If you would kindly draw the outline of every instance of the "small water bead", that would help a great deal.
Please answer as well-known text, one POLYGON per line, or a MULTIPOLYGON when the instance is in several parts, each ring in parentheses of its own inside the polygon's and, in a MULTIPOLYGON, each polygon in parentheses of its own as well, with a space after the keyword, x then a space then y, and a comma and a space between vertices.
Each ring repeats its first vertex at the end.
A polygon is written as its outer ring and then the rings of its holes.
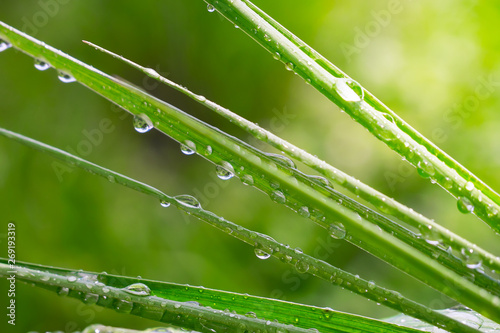
POLYGON ((457 202, 457 206, 459 211, 465 214, 473 212, 475 207, 474 206, 468 197, 459 197, 457 202))
POLYGON ((273 52, 273 57, 274 59, 279 61, 280 59, 281 61, 281 54, 279 52, 275 52, 274 54, 273 52))
POLYGON ((228 162, 224 161, 220 164, 222 165, 217 165, 216 168, 217 177, 222 180, 227 180, 231 179, 234 175, 234 169, 232 165, 228 162))
POLYGON ((302 273, 306 273, 309 269, 309 264, 301 260, 298 260, 295 265, 297 272, 302 273))
POLYGON ((296 166, 295 163, 289 158, 285 156, 278 154, 270 153, 265 154, 268 156, 276 162, 287 167, 294 168, 295 170, 296 166))
POLYGON ((122 289, 124 291, 130 294, 138 296, 147 296, 151 295, 151 291, 149 287, 146 285, 142 283, 134 283, 122 289))
POLYGON ((267 34, 266 35, 265 33, 264 38, 267 42, 271 42, 272 41, 271 37, 267 34))
POLYGON ((13 47, 11 46, 13 45, 8 42, 0 39, 0 52, 2 52, 11 47, 13 47))
POLYGON ((303 206, 301 207, 300 207, 298 211, 300 215, 307 218, 311 216, 310 215, 309 208, 307 206, 303 206))
POLYGON ((337 239, 344 239, 346 236, 347 232, 345 227, 342 223, 338 222, 339 223, 333 223, 329 225, 328 230, 330 234, 331 237, 337 239))
POLYGON ((368 283, 368 287, 370 290, 374 290, 376 287, 376 283, 373 281, 369 281, 368 283))
POLYGON ((170 202, 163 200, 161 200, 160 203, 161 206, 165 208, 169 207, 171 205, 170 202))
POLYGON ((309 178, 315 182, 322 185, 333 188, 333 187, 329 180, 324 177, 320 176, 312 175, 309 176, 309 178))
POLYGON ((72 76, 68 74, 63 72, 59 72, 58 74, 58 78, 61 82, 66 83, 71 83, 76 81, 76 79, 72 76))
POLYGON ((44 71, 50 68, 51 67, 49 63, 43 61, 38 59, 35 59, 34 64, 34 66, 37 70, 44 71))
POLYGON ((175 196, 174 198, 177 202, 186 207, 193 208, 199 208, 202 206, 201 205, 197 199, 189 195, 178 195, 180 196, 175 196))
POLYGON ((488 218, 492 218, 498 215, 498 211, 493 205, 489 204, 486 207, 486 213, 488 218))
POLYGON ((469 181, 469 182, 466 183, 465 188, 466 190, 470 192, 471 191, 474 189, 474 185, 473 183, 469 181))
POLYGON ((148 116, 144 114, 142 114, 134 116, 133 123, 135 130, 139 133, 145 133, 149 131, 153 128, 153 124, 151 120, 148 116))
POLYGON ((266 246, 261 245, 257 245, 256 247, 255 245, 254 251, 257 258, 264 260, 270 258, 273 252, 273 249, 265 247, 266 246))
POLYGON ((242 183, 246 185, 250 185, 250 186, 254 184, 254 180, 252 176, 248 174, 244 175, 241 178, 242 183))
POLYGON ((74 282, 78 279, 74 276, 68 276, 67 278, 68 282, 74 282))
POLYGON ((213 12, 215 11, 215 7, 213 5, 209 4, 208 3, 207 8, 208 12, 212 13, 213 12))
POLYGON ((58 294, 60 296, 67 296, 69 293, 69 288, 65 287, 61 287, 60 289, 59 287, 58 294))
POLYGON ((421 177, 426 178, 428 178, 434 175, 435 174, 435 170, 432 164, 428 161, 424 159, 417 163, 417 166, 418 170, 417 170, 421 177))
POLYGON ((284 194, 280 191, 273 191, 271 195, 271 199, 277 203, 284 204, 286 202, 286 198, 284 194))
POLYGON ((117 300, 115 304, 115 307, 116 311, 123 313, 129 313, 131 312, 133 307, 133 303, 129 301, 123 300, 117 300))
POLYGON ((294 69, 294 64, 290 62, 286 63, 285 66, 286 70, 291 71, 295 70, 294 69))
POLYGON ((335 81, 333 86, 342 99, 348 102, 360 102, 364 97, 364 92, 361 86, 355 81, 351 79, 340 78, 335 81))
POLYGON ((186 155, 191 155, 195 153, 196 151, 196 144, 193 142, 189 140, 187 140, 182 144, 181 145, 181 152, 186 155))

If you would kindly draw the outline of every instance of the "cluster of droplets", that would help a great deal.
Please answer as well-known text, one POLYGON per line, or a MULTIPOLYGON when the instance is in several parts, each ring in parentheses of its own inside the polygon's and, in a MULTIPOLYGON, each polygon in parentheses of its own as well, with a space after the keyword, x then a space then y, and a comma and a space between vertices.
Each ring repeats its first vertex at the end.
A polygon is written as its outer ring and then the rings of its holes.
POLYGON ((149 117, 147 115, 143 114, 139 114, 139 115, 134 116, 133 122, 134 128, 138 133, 145 133, 149 131, 153 128, 153 123, 149 117))

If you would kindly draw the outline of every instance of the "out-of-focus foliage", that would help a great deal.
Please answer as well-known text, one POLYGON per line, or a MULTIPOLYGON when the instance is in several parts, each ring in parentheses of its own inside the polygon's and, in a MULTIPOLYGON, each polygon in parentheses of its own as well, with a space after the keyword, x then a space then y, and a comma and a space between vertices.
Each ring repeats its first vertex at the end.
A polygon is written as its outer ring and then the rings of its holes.
MULTIPOLYGON (((204 1, 97 1, 45 0, 1 3, 0 19, 108 73, 122 77, 181 108, 239 137, 248 136, 171 89, 161 87, 141 74, 81 43, 82 39, 89 40, 143 64, 258 123, 421 212, 496 254, 500 252, 495 236, 479 219, 460 214, 453 199, 418 176, 414 170, 327 100, 288 71, 261 48, 216 13, 208 13, 204 1)), ((6 254, 5 236, 8 220, 17 223, 17 259, 49 265, 114 273, 203 286, 303 302, 376 317, 391 315, 389 311, 323 282, 297 274, 281 263, 258 260, 251 248, 150 199, 75 169, 70 173, 55 169, 51 158, 6 140, 0 140, 0 212, 0 256, 6 254), (149 259, 164 263, 151 268, 149 259)), ((415 127, 498 191, 499 187, 500 147, 500 82, 498 25, 500 9, 494 1, 473 2, 388 0, 379 2, 353 1, 258 1, 254 2, 378 96, 415 127)), ((11 50, 0 53, 0 125, 69 151, 172 193, 196 195, 206 209, 267 234, 437 308, 454 305, 449 301, 353 247, 330 238, 305 219, 300 218, 235 179, 225 182, 216 178, 212 165, 197 157, 183 155, 175 143, 157 133, 138 134, 133 128, 131 117, 77 84, 61 84, 53 71, 36 72, 31 59, 11 50), (99 130, 104 118, 112 122, 112 130, 104 132, 99 130)), ((57 299, 19 283, 17 296, 18 331, 77 330, 94 323, 142 329, 151 326, 151 322, 81 305, 71 299, 57 299)))

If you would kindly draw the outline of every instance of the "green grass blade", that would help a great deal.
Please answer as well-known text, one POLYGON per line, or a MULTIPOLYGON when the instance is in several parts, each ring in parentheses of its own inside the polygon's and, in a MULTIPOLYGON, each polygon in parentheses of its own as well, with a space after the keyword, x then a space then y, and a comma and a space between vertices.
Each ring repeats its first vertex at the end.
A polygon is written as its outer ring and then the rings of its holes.
POLYGON ((477 177, 416 131, 354 80, 350 78, 291 33, 247 0, 203 0, 211 6, 260 44, 276 58, 285 63, 287 69, 292 70, 332 101, 389 147, 398 153, 418 169, 419 174, 436 182, 458 199, 459 209, 465 213, 473 212, 497 232, 500 232, 500 196, 477 177))
POLYGON ((292 266, 298 270, 303 271, 349 290, 362 296, 398 311, 418 318, 435 326, 458 332, 468 332, 469 328, 425 306, 404 297, 399 293, 379 286, 373 282, 363 279, 356 275, 344 271, 331 265, 278 242, 270 237, 242 227, 199 207, 195 198, 190 198, 191 205, 186 205, 184 201, 179 201, 175 197, 169 196, 153 187, 100 166, 56 148, 7 130, 0 128, 0 134, 71 164, 77 166, 90 173, 104 177, 113 183, 117 183, 159 199, 162 205, 171 204, 179 209, 248 244, 255 247, 256 254, 261 258, 266 258, 272 256, 292 266))
MULTIPOLYGON (((152 69, 144 67, 130 60, 89 42, 85 43, 120 60, 139 70, 150 77, 179 91, 230 121, 257 138, 267 143, 310 166, 367 201, 375 204, 383 213, 389 213, 402 221, 407 222, 409 226, 422 231, 424 237, 417 237, 414 233, 379 214, 375 213, 351 199, 337 192, 333 192, 328 185, 319 184, 323 190, 327 191, 339 201, 360 215, 371 215, 368 219, 387 231, 431 257, 438 257, 442 264, 463 276, 470 276, 476 285, 491 290, 495 295, 500 296, 500 281, 496 280, 481 270, 471 270, 458 258, 462 258, 470 265, 480 263, 494 271, 500 270, 500 259, 492 254, 473 244, 413 210, 388 197, 312 155, 240 116, 200 95, 195 94, 188 89, 162 76, 152 69), (450 246, 454 251, 448 251, 450 246), (433 241, 431 245, 428 241, 433 241), (438 246, 434 245, 437 241, 438 246)), ((289 173, 296 173, 297 171, 290 167, 289 173)))
POLYGON ((17 280, 33 284, 65 296, 73 297, 89 304, 94 304, 118 311, 201 332, 226 331, 239 332, 259 330, 263 332, 271 330, 281 332, 304 333, 313 328, 325 332, 419 332, 415 330, 376 320, 317 307, 205 288, 113 275, 63 269, 31 264, 19 263, 13 267, 7 264, 7 259, 0 259, 0 275, 7 276, 15 274, 17 280))
POLYGON ((251 178, 253 186, 266 193, 277 202, 297 211, 302 207, 310 207, 310 211, 319 212, 310 217, 326 229, 341 220, 347 231, 346 239, 405 272, 462 303, 495 320, 500 321, 500 305, 497 297, 443 266, 352 211, 310 185, 308 179, 291 177, 285 168, 267 155, 244 143, 206 124, 128 84, 117 80, 1 22, 0 27, 0 38, 7 40, 13 47, 22 51, 39 60, 47 62, 53 67, 132 113, 137 117, 146 118, 158 129, 217 165, 228 168, 228 163, 241 180, 251 178))

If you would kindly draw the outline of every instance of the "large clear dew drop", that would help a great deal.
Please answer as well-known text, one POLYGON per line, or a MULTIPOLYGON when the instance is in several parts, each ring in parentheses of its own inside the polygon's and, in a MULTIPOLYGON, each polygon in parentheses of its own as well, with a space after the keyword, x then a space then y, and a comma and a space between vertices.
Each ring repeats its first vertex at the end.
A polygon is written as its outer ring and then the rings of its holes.
POLYGON ((147 296, 151 295, 151 291, 149 287, 146 285, 142 283, 134 283, 122 289, 124 291, 130 294, 138 296, 147 296))
POLYGON ((72 76, 68 74, 63 72, 59 72, 58 74, 58 78, 61 82, 66 83, 71 83, 76 81, 76 79, 72 76))
POLYGON ((228 180, 234 177, 234 169, 230 163, 225 161, 218 165, 216 167, 216 173, 218 178, 222 180, 228 180))
POLYGON ((215 7, 213 5, 209 4, 208 3, 207 8, 208 12, 212 13, 213 12, 215 11, 215 7))
POLYGON ((342 223, 338 222, 339 223, 333 223, 329 225, 328 230, 330 234, 331 237, 337 239, 344 239, 346 236, 347 232, 345 227, 342 223))
POLYGON ((11 46, 13 45, 8 42, 0 39, 0 52, 2 52, 6 50, 11 47, 13 47, 11 46))
POLYGON ((182 205, 189 208, 199 208, 202 206, 201 205, 197 199, 189 195, 180 195, 173 198, 182 205))
POLYGON ((160 205, 165 208, 169 207, 171 205, 170 202, 169 202, 165 200, 160 200, 160 205))
POLYGON ((361 86, 355 81, 351 79, 340 78, 335 81, 334 86, 333 86, 342 99, 348 102, 360 102, 364 97, 364 92, 361 86))
POLYGON ((50 68, 51 67, 49 63, 43 61, 38 59, 35 59, 34 64, 34 66, 37 70, 44 71, 50 68))
POLYGON ((151 120, 148 116, 144 114, 142 114, 134 116, 133 123, 135 130, 139 133, 145 133, 149 131, 153 128, 153 124, 151 120))
POLYGON ((474 206, 468 197, 459 197, 458 201, 457 202, 457 206, 460 212, 464 213, 465 214, 471 213, 473 212, 475 207, 474 206))
POLYGON ((196 144, 193 142, 189 140, 187 140, 182 143, 180 147, 182 153, 186 155, 191 155, 195 153, 196 151, 196 144))
POLYGON ((263 260, 267 259, 272 256, 273 250, 270 248, 268 248, 262 245, 256 245, 254 249, 255 254, 257 257, 258 258, 263 260))
POLYGON ((295 169, 296 167, 294 161, 287 157, 279 154, 269 153, 265 154, 268 156, 276 162, 287 167, 295 169))

